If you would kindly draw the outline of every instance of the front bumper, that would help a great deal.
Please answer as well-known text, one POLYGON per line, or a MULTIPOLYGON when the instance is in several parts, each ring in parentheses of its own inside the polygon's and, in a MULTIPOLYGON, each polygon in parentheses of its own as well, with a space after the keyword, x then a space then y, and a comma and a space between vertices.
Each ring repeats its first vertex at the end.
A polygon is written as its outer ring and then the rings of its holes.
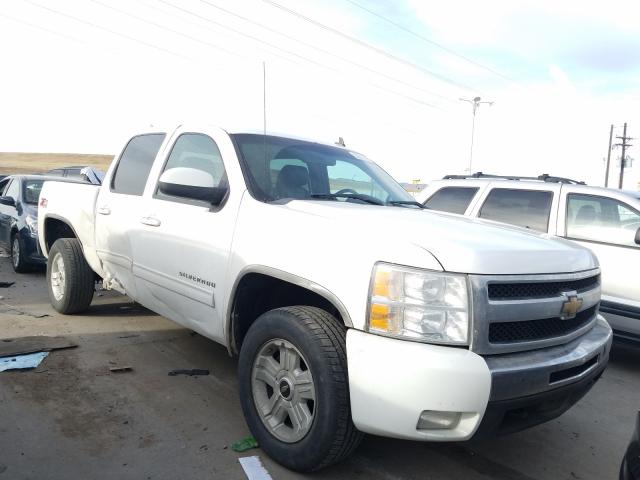
POLYGON ((611 329, 600 315, 594 328, 582 336, 564 345, 531 351, 483 357, 466 349, 433 345, 388 338, 351 329, 347 334, 347 349, 352 416, 355 426, 363 432, 398 438, 432 441, 446 441, 467 440, 476 434, 505 433, 525 428, 558 416, 569 408, 586 393, 603 371, 608 361, 612 336, 611 329), (460 412, 460 419, 451 429, 418 429, 418 420, 423 411, 448 412, 460 412))

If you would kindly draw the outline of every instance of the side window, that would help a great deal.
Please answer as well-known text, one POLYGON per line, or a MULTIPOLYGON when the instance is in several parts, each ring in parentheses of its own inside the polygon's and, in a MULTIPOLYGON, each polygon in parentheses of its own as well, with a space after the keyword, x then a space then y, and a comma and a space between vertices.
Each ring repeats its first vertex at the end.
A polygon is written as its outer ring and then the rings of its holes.
POLYGON ((5 190, 4 195, 4 196, 11 197, 17 202, 19 199, 19 180, 15 179, 14 178, 5 190))
MULTIPOLYGON (((204 134, 196 133, 186 133, 179 136, 173 146, 170 154, 163 170, 163 173, 174 168, 190 168, 202 171, 206 173, 212 177, 214 187, 218 187, 227 180, 221 154, 215 141, 210 137, 204 134)), ((168 199, 172 197, 156 190, 156 197, 168 199)))
POLYGON ((459 214, 464 214, 474 196, 478 193, 479 188, 475 187, 444 187, 433 194, 429 199, 424 202, 424 206, 430 209, 435 210, 459 214))
POLYGON ((640 228, 640 212, 620 201, 610 198, 591 195, 575 194, 568 194, 567 204, 566 236, 575 239, 589 240, 627 246, 637 247, 635 240, 636 231, 640 228))
POLYGON ((113 176, 111 183, 111 191, 115 193, 142 196, 148 176, 154 160, 165 137, 165 134, 148 134, 137 136, 131 139, 125 148, 121 156, 113 176))
POLYGON ((549 191, 526 190, 514 189, 495 188, 489 194, 480 211, 479 217, 491 220, 510 224, 543 232, 547 232, 553 196, 553 192, 549 191))
POLYGON ((4 196, 4 193, 3 193, 6 188, 11 180, 12 179, 8 178, 6 179, 2 179, 4 180, 0 181, 0 196, 4 196))

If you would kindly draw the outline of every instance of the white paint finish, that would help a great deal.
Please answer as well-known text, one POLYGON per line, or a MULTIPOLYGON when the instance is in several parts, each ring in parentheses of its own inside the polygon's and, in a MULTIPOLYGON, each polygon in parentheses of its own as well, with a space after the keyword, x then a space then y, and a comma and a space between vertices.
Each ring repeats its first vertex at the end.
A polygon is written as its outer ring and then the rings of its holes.
POLYGON ((406 439, 438 441, 464 440, 470 438, 477 428, 484 414, 489 398, 491 386, 491 374, 485 361, 479 356, 467 350, 393 339, 357 331, 352 329, 347 332, 347 350, 352 418, 357 428, 367 433, 406 439), (464 412, 460 423, 452 430, 416 430, 419 415, 425 410, 464 412))

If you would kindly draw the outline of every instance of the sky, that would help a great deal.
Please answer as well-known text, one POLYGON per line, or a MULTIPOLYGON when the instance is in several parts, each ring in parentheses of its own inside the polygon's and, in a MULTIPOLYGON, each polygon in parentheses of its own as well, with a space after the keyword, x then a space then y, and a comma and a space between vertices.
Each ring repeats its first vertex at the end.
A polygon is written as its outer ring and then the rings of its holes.
MULTIPOLYGON (((189 121, 211 123, 227 129, 262 129, 265 103, 268 130, 332 143, 342 136, 347 146, 373 159, 400 181, 429 180, 469 171, 472 121, 472 104, 461 100, 480 96, 483 101, 476 113, 472 171, 509 175, 537 175, 545 173, 579 179, 595 185, 603 185, 610 124, 615 124, 614 144, 627 121, 629 137, 640 135, 640 5, 633 1, 503 0, 428 2, 415 0, 7 0, 0 2, 0 133, 0 151, 94 153, 116 154, 130 135, 151 125, 171 127, 189 121)), ((625 170, 625 188, 640 190, 640 161, 625 170)), ((610 185, 617 185, 620 148, 612 150, 610 185)), ((640 159, 636 141, 627 153, 640 159)))

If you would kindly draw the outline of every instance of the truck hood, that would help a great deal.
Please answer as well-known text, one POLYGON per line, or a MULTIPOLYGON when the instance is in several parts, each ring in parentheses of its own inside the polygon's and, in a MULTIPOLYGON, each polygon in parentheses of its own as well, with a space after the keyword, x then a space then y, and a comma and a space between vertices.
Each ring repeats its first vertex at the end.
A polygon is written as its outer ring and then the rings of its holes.
POLYGON ((378 241, 394 242, 399 249, 409 243, 417 246, 431 253, 446 271, 475 274, 551 274, 583 271, 598 267, 598 260, 589 250, 574 243, 557 237, 503 224, 444 213, 401 207, 388 207, 331 201, 303 201, 295 200, 281 206, 303 214, 324 218, 328 221, 340 223, 340 238, 354 238, 366 245, 372 243, 372 238, 378 241))

